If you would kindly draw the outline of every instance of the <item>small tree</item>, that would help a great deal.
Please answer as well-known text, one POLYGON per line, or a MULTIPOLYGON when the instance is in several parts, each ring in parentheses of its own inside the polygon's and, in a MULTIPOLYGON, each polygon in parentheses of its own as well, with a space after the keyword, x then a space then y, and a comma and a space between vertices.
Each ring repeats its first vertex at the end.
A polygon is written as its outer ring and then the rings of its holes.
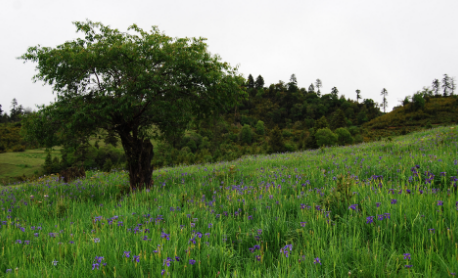
POLYGON ((103 164, 102 171, 105 172, 110 172, 113 166, 112 160, 109 158, 108 157, 105 161, 104 166, 103 164))
POLYGON ((356 90, 357 98, 356 96, 357 102, 358 103, 359 103, 359 99, 361 99, 360 93, 362 92, 358 89, 356 90))
POLYGON ((285 148, 284 145, 284 141, 282 133, 278 126, 274 126, 276 127, 271 131, 271 134, 269 144, 272 153, 284 152, 285 148))
POLYGON ((337 141, 339 145, 343 145, 352 144, 354 140, 350 132, 345 128, 338 128, 333 132, 338 136, 338 140, 337 141))
POLYGON ((315 122, 315 130, 326 128, 329 128, 329 124, 327 120, 323 115, 322 117, 315 122))
POLYGON ((439 95, 440 85, 440 81, 438 79, 434 79, 432 82, 432 89, 434 92, 437 97, 439 95))
POLYGON ((448 96, 448 92, 449 92, 451 85, 450 87, 451 83, 450 85, 450 79, 448 75, 446 74, 444 74, 444 78, 442 80, 443 96, 448 96))
POLYGON ((247 124, 245 124, 242 128, 241 132, 240 133, 240 141, 243 143, 247 144, 251 144, 252 142, 252 132, 251 127, 247 124))
POLYGON ((52 157, 51 156, 51 152, 48 148, 47 153, 44 165, 42 167, 45 174, 51 174, 53 169, 52 157))
POLYGON ((420 92, 416 92, 412 97, 413 110, 416 111, 417 111, 424 108, 425 106, 425 100, 420 92))
POLYGON ((258 89, 258 90, 263 88, 264 86, 264 80, 262 76, 260 74, 256 79, 255 84, 255 88, 258 89))
POLYGON ((381 92, 382 97, 383 95, 382 105, 381 105, 384 109, 384 113, 386 113, 386 108, 388 104, 386 97, 388 94, 388 92, 384 87, 382 91, 381 92))
POLYGON ((316 141, 318 146, 332 146, 336 144, 338 139, 338 136, 332 132, 329 128, 324 128, 322 129, 318 129, 315 134, 316 141))
POLYGON ((256 134, 261 135, 265 135, 265 129, 264 122, 259 120, 255 126, 256 132, 256 134))
POLYGON ((246 88, 247 87, 249 89, 253 89, 255 87, 255 83, 252 75, 250 74, 249 73, 247 80, 246 88))

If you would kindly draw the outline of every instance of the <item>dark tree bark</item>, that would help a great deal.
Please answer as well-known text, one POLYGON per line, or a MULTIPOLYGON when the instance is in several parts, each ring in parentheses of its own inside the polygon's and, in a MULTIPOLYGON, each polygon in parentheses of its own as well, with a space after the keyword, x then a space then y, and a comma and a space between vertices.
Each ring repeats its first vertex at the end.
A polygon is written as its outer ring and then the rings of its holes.
POLYGON ((131 190, 138 190, 150 188, 153 184, 152 176, 153 172, 153 167, 151 164, 154 155, 153 148, 150 139, 138 138, 135 131, 133 134, 122 132, 124 133, 119 133, 124 150, 126 155, 129 175, 130 186, 131 190))

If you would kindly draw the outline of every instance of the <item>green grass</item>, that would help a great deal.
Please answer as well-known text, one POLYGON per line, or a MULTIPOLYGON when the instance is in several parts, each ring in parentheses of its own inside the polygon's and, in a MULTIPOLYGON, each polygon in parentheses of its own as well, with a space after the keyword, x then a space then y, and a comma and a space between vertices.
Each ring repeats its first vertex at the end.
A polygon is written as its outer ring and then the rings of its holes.
POLYGON ((391 277, 447 277, 458 270, 458 227, 457 194, 451 182, 451 176, 457 176, 457 149, 458 133, 456 128, 444 127, 394 138, 392 142, 378 142, 345 147, 285 154, 249 156, 231 162, 160 169, 154 173, 155 188, 119 198, 117 185, 128 185, 127 172, 104 173, 87 171, 87 177, 71 184, 58 183, 53 175, 35 183, 0 189, 0 277, 160 277, 163 269, 165 277, 349 277, 391 277), (92 270, 96 257, 103 257, 98 269, 92 270), (139 256, 139 263, 132 260, 134 255, 139 256), (414 176, 412 170, 419 171, 419 177, 414 176), (170 266, 165 265, 167 258, 171 258, 170 266), (348 207, 357 204, 356 211, 348 207), (436 176, 425 175, 426 170, 436 176), (375 217, 368 225, 368 217, 375 217), (130 251, 129 259, 123 254, 130 251), (345 198, 346 189, 350 197, 345 198), (321 263, 315 263, 317 257, 321 263))

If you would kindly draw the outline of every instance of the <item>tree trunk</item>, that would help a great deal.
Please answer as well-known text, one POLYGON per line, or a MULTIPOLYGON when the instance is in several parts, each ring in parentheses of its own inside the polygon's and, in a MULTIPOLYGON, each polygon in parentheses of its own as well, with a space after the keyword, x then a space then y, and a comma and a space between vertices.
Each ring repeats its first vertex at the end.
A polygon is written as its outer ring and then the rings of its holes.
POLYGON ((152 159, 154 155, 153 149, 153 145, 149 139, 141 139, 132 137, 130 134, 127 136, 120 134, 121 140, 127 159, 127 163, 129 174, 130 186, 131 190, 138 190, 150 188, 153 184, 152 175, 153 171, 153 167, 151 164, 152 159))

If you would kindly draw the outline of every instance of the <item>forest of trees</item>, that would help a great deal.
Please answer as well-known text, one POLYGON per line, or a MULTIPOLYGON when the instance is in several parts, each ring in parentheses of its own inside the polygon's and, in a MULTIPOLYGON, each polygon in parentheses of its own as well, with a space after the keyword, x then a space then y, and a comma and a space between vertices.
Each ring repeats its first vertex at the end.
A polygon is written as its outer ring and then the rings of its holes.
MULTIPOLYGON (((318 79, 306 88, 299 87, 297 77, 292 73, 289 82, 280 81, 265 87, 263 76, 259 75, 255 78, 250 74, 246 80, 246 97, 238 102, 229 113, 221 114, 219 120, 192 122, 183 138, 163 138, 154 151, 153 165, 157 167, 237 159, 245 154, 261 154, 302 150, 319 148, 320 146, 343 145, 373 140, 375 138, 369 138, 364 124, 382 115, 381 108, 385 109, 387 104, 386 97, 389 92, 385 89, 381 90, 382 100, 380 105, 370 98, 364 98, 364 92, 355 89, 355 101, 339 93, 338 88, 333 87, 329 93, 321 92, 323 82, 318 79)), ((57 172, 78 162, 84 163, 86 167, 95 167, 109 171, 115 164, 122 167, 126 160, 122 153, 106 149, 99 149, 98 144, 91 146, 83 142, 78 146, 67 146, 62 149, 62 159, 48 157, 43 168, 45 173, 57 172)), ((0 142, 0 152, 5 150, 22 151, 27 148, 35 148, 21 141, 20 134, 21 119, 34 112, 25 109, 13 99, 9 116, 0 109, 0 119, 3 124, 2 134, 0 142), (9 143, 4 140, 10 137, 9 143), (10 129, 5 132, 6 126, 10 129)), ((403 105, 419 106, 426 97, 439 97, 454 96, 455 80, 445 75, 442 84, 438 79, 434 79, 432 88, 426 87, 412 96, 404 98, 403 105), (440 87, 444 94, 439 94, 440 87)), ((109 134, 104 138, 98 138, 116 147, 120 141, 113 134, 109 134)))

